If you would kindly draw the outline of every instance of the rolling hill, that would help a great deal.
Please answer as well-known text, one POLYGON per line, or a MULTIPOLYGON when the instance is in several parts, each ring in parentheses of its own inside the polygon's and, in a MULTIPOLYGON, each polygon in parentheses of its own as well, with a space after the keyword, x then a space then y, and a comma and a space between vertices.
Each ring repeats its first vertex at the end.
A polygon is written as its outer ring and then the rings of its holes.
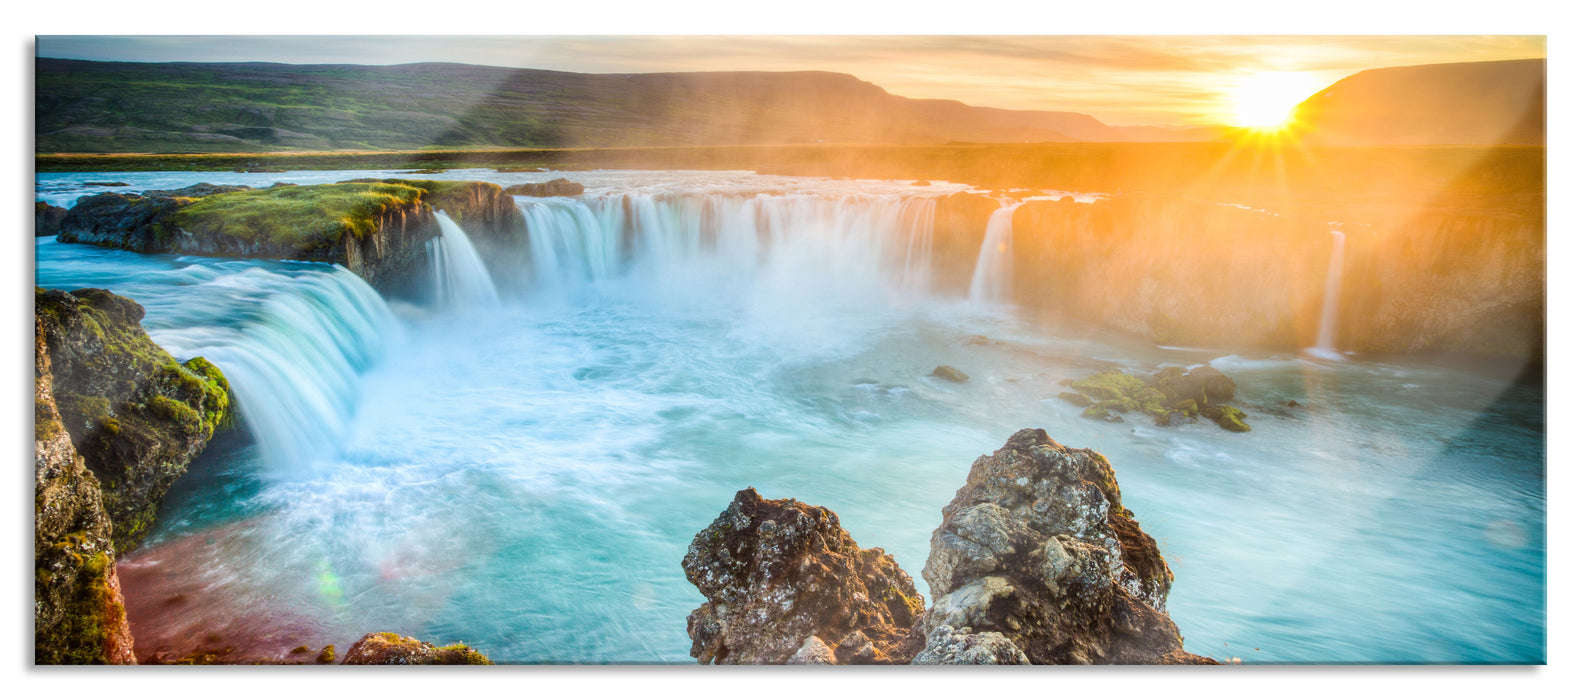
POLYGON ((1108 126, 1083 113, 976 108, 957 101, 908 99, 849 75, 824 72, 719 72, 628 74, 587 74, 438 63, 385 66, 248 63, 119 63, 40 58, 36 60, 36 152, 220 152, 288 150, 596 146, 679 146, 811 143, 884 143, 1136 141, 1198 140, 1205 132, 1108 126))
POLYGON ((1417 145, 1440 144, 1477 145, 1540 145, 1545 143, 1546 59, 1439 64, 1386 68, 1358 72, 1329 86, 1300 104, 1296 109, 1297 121, 1307 129, 1307 138, 1326 145, 1417 145))

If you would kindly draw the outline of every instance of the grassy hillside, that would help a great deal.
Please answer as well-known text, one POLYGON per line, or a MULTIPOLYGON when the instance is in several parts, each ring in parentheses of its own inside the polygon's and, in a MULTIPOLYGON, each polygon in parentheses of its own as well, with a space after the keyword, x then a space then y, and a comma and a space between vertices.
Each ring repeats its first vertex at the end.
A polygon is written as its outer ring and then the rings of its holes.
POLYGON ((1386 68, 1360 72, 1335 83, 1299 105, 1296 114, 1311 141, 1333 145, 1515 144, 1538 145, 1545 144, 1546 61, 1542 59, 1442 64, 1386 68))
POLYGON ((36 152, 162 152, 185 153, 347 149, 360 150, 499 147, 663 146, 857 142, 861 143, 1036 142, 1154 140, 1174 138, 1173 132, 1109 127, 1084 114, 978 108, 947 100, 915 100, 896 96, 849 75, 819 72, 766 73, 748 72, 597 75, 438 63, 393 66, 163 63, 110 63, 41 58, 36 61, 36 152))

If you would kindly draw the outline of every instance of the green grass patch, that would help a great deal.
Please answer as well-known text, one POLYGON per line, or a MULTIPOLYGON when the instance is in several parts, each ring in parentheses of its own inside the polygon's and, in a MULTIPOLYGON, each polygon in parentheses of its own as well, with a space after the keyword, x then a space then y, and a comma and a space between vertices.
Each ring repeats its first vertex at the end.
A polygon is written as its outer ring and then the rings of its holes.
POLYGON ((184 229, 217 233, 248 241, 266 242, 306 251, 337 243, 347 234, 361 239, 375 231, 379 217, 391 209, 412 205, 422 197, 424 188, 389 182, 357 182, 322 185, 279 187, 214 195, 197 200, 174 215, 173 222, 184 229))

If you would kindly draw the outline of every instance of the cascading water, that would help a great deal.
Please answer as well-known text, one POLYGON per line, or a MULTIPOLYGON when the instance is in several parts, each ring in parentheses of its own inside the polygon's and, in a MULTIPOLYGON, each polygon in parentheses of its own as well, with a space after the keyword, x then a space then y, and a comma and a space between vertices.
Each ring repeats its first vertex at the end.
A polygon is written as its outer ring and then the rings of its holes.
POLYGON ((435 284, 436 298, 443 305, 455 308, 491 308, 499 305, 499 297, 489 272, 465 231, 443 211, 436 211, 435 215, 442 235, 426 242, 435 284))
POLYGON ((920 295, 928 292, 934 198, 885 196, 779 196, 728 194, 666 196, 627 194, 573 198, 523 199, 519 205, 527 222, 532 284, 542 294, 563 297, 601 288, 610 291, 615 280, 663 295, 769 292, 774 289, 794 297, 849 295, 861 286, 865 295, 920 295), (835 286, 809 284, 817 278, 835 286))
POLYGON ((1343 275, 1345 236, 1338 222, 1331 222, 1330 229, 1333 239, 1331 256, 1328 269, 1319 331, 1316 346, 1308 350, 1309 353, 1326 359, 1339 360, 1345 358, 1336 348, 1336 331, 1340 293, 1343 275))
POLYGON ((1015 210, 1020 206, 1019 202, 1004 204, 992 214, 987 224, 984 237, 969 288, 968 298, 974 302, 988 304, 1001 304, 1009 301, 1013 271, 1012 262, 1012 222, 1015 210))
MULTIPOLYGON (((69 275, 74 286, 100 285, 140 301, 149 313, 144 322, 153 340, 179 359, 201 356, 221 367, 231 386, 243 419, 269 466, 279 474, 301 473, 313 463, 334 455, 359 402, 359 375, 375 363, 400 330, 384 299, 357 275, 337 266, 206 261, 200 258, 182 258, 174 269, 166 269, 159 258, 88 248, 75 254, 65 270, 41 272, 39 284, 50 284, 55 275, 69 275)), ((77 247, 50 243, 39 247, 41 260, 77 247)))

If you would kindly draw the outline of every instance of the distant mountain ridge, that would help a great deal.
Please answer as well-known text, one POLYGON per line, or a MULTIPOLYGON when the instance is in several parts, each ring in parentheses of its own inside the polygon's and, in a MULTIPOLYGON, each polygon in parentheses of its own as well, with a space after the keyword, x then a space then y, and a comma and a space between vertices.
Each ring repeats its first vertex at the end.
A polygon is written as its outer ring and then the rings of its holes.
MULTIPOLYGON (((444 63, 420 63, 388 66, 255 63, 122 63, 40 58, 35 61, 35 152, 245 152, 307 150, 409 150, 430 148, 764 145, 826 143, 944 144, 961 143, 1205 141, 1235 137, 1239 130, 1219 127, 1175 128, 1109 126, 1084 113, 975 107, 954 100, 904 98, 850 75, 830 72, 725 72, 589 74, 444 63)), ((1314 94, 1295 109, 1300 133, 1312 142, 1330 145, 1545 144, 1545 59, 1385 67, 1356 73, 1314 94)))
POLYGON ((35 63, 36 152, 251 151, 310 149, 413 149, 431 147, 678 146, 807 143, 895 143, 1141 141, 1200 140, 1214 131, 1108 126, 1089 115, 1071 112, 1009 110, 970 106, 958 101, 902 98, 847 74, 823 72, 736 72, 588 74, 441 63, 384 66, 247 63, 119 63, 40 58, 35 63))
POLYGON ((1537 145, 1545 144, 1546 59, 1437 64, 1384 68, 1359 72, 1339 81, 1310 97, 1296 108, 1296 119, 1311 140, 1328 145, 1413 145, 1446 144, 1490 145, 1494 144, 1537 145))

